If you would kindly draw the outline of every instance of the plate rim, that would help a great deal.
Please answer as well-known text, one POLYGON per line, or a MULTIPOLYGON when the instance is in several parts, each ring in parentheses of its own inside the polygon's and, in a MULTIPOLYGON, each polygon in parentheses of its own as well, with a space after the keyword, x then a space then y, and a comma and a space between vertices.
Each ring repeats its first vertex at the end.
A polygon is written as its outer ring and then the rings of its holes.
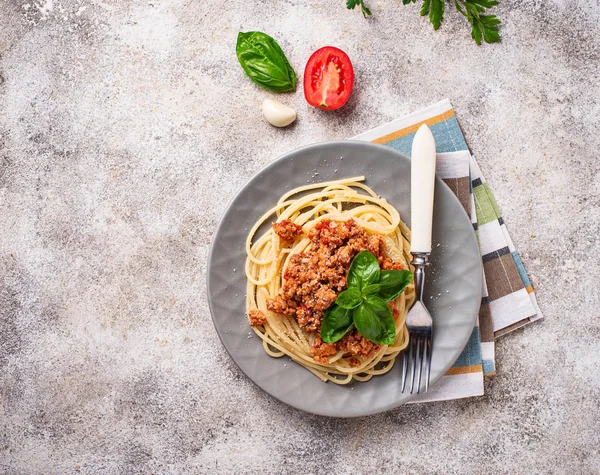
MULTIPOLYGON (((244 375, 249 380, 262 391, 284 404, 306 413, 333 418, 352 418, 363 417, 383 413, 403 406, 415 399, 417 394, 402 402, 389 404, 373 410, 367 410, 358 414, 352 414, 334 415, 316 410, 309 410, 294 403, 282 400, 263 387, 245 372, 236 360, 225 343, 223 335, 217 324, 211 298, 211 271, 215 248, 215 239, 224 224, 224 218, 228 215, 237 199, 254 180, 278 165, 278 163, 287 160, 292 155, 324 147, 338 146, 342 148, 350 144, 364 146, 395 154, 406 159, 410 162, 411 158, 406 154, 388 146, 367 141, 353 140, 335 140, 318 142, 296 148, 279 156, 262 167, 248 178, 237 192, 232 196, 220 217, 219 222, 211 237, 206 270, 206 295, 212 322, 221 343, 231 360, 244 375)), ((430 387, 443 377, 461 355, 469 340, 471 334, 468 334, 460 346, 461 350, 445 367, 438 377, 431 381, 430 387)), ((441 186, 447 188, 456 204, 462 208, 460 201, 444 181, 436 175, 436 187, 441 186)), ((478 262, 479 271, 479 294, 482 295, 483 275, 483 265, 479 245, 477 251, 480 258, 478 262)), ((479 314, 481 301, 479 297, 476 310, 471 317, 473 328, 479 314)), ((464 218, 469 220, 469 227, 473 237, 477 240, 475 232, 468 216, 465 212, 464 218)))

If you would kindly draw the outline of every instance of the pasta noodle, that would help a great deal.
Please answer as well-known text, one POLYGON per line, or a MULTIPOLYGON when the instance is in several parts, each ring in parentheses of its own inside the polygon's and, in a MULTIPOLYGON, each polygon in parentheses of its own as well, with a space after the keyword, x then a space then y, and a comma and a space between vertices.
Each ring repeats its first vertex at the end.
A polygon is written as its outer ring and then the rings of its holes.
POLYGON ((308 185, 294 189, 282 196, 276 205, 265 213, 255 224, 250 231, 246 241, 247 311, 260 310, 265 316, 265 325, 253 326, 254 332, 261 338, 265 352, 273 357, 287 356, 310 371, 324 381, 331 381, 337 384, 347 384, 354 380, 366 381, 375 375, 380 375, 390 371, 398 354, 408 346, 408 332, 405 325, 406 314, 415 299, 414 282, 410 284, 400 296, 391 303, 396 312, 396 339, 393 345, 379 345, 370 357, 351 360, 351 355, 341 350, 329 357, 327 364, 316 361, 310 350, 318 332, 306 332, 293 316, 278 314, 267 310, 267 300, 277 296, 284 284, 284 271, 292 255, 306 251, 312 245, 308 235, 311 229, 324 219, 343 222, 351 219, 370 235, 376 233, 382 237, 383 255, 410 270, 410 230, 402 221, 397 210, 363 183, 365 177, 354 177, 340 180, 308 185), (271 226, 262 236, 254 239, 261 225, 274 220, 274 215, 279 221, 288 220, 302 227, 303 235, 292 243, 282 241, 271 226))

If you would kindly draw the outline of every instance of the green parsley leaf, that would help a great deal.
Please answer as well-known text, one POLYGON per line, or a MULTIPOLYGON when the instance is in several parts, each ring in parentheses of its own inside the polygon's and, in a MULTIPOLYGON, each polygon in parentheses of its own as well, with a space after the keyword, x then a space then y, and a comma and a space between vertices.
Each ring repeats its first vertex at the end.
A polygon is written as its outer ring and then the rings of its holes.
POLYGON ((498 0, 465 0, 466 2, 475 4, 480 6, 482 9, 481 11, 486 8, 490 8, 496 6, 500 3, 498 0))
POLYGON ((472 25, 472 36, 476 41, 478 45, 481 44, 481 34, 486 43, 500 42, 500 36, 497 30, 497 26, 502 22, 494 15, 480 15, 479 18, 473 17, 470 21, 472 25))
POLYGON ((455 4, 458 11, 466 17, 472 27, 471 36, 479 46, 482 39, 487 43, 494 43, 500 41, 500 36, 498 32, 498 27, 502 22, 494 15, 484 15, 486 9, 496 6, 499 2, 495 0, 455 0, 455 4))
POLYGON ((444 7, 444 0, 431 0, 431 7, 429 13, 429 17, 432 24, 434 28, 434 30, 438 30, 440 26, 443 19, 444 7))
POLYGON ((421 8, 420 13, 421 16, 427 16, 429 13, 431 5, 431 0, 424 0, 424 2, 421 8))
MULTIPOLYGON (((500 0, 454 0, 454 5, 458 12, 465 16, 471 25, 472 29, 472 36, 476 43, 481 44, 482 39, 487 43, 492 43, 500 41, 500 36, 498 32, 498 27, 502 22, 494 15, 486 14, 488 9, 498 5, 500 0)), ((402 0, 402 5, 408 5, 418 1, 422 1, 420 12, 421 16, 428 16, 435 30, 439 29, 443 20, 446 1, 451 4, 453 0, 402 0)), ((353 9, 357 6, 360 6, 365 17, 370 16, 371 13, 364 3, 364 0, 347 0, 346 5, 348 9, 353 9)))
POLYGON ((365 19, 366 18, 372 15, 372 14, 369 8, 365 5, 364 0, 347 0, 346 5, 347 9, 353 9, 357 6, 360 6, 361 8, 362 13, 365 19))
POLYGON ((429 15, 430 20, 435 30, 439 29, 440 26, 443 19, 444 8, 445 8, 444 0, 425 0, 420 11, 420 15, 423 16, 429 15))

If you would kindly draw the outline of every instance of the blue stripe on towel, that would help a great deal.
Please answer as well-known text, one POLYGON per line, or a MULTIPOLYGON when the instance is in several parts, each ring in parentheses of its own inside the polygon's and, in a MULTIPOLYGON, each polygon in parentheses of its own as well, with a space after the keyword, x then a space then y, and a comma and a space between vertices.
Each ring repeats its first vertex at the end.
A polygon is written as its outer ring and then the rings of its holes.
MULTIPOLYGON (((436 149, 437 153, 451 152, 464 150, 468 150, 468 148, 457 121, 456 117, 452 117, 444 121, 432 125, 430 128, 435 138, 436 144, 436 149)), ((416 133, 412 133, 387 143, 385 145, 404 153, 410 156, 412 147, 413 138, 416 133)))
POLYGON ((481 339, 480 336, 479 327, 475 327, 469 339, 465 348, 453 366, 454 367, 472 366, 475 365, 482 364, 481 348, 480 343, 481 339))
POLYGON ((531 284, 528 276, 524 268, 524 266, 519 256, 516 251, 515 251, 511 253, 511 254, 516 264, 518 271, 523 282, 525 287, 529 287, 531 284))

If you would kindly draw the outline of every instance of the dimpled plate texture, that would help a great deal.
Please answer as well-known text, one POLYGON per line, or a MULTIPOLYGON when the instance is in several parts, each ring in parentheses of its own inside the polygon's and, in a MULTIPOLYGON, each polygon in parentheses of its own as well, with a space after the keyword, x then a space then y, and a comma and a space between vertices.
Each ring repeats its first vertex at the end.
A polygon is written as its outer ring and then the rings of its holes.
MULTIPOLYGON (((364 175, 366 184, 397 208, 403 220, 410 226, 410 158, 388 147, 364 142, 343 141, 312 145, 292 152, 271 163, 252 178, 232 201, 214 235, 208 262, 208 299, 215 327, 228 353, 243 372, 262 389, 283 402, 302 410, 320 415, 339 417, 354 417, 377 413, 405 404, 413 395, 400 391, 401 356, 388 374, 373 377, 369 382, 356 382, 343 386, 324 382, 287 357, 273 358, 264 353, 261 341, 248 326, 245 307, 246 281, 244 270, 245 258, 245 240, 249 229, 264 212, 276 204, 281 195, 293 188, 312 183, 364 175)), ((426 277, 425 302, 433 317, 434 330, 431 380, 433 384, 450 368, 462 351, 471 335, 480 304, 482 283, 482 263, 476 238, 470 220, 456 197, 440 179, 436 179, 432 254, 426 277)))

